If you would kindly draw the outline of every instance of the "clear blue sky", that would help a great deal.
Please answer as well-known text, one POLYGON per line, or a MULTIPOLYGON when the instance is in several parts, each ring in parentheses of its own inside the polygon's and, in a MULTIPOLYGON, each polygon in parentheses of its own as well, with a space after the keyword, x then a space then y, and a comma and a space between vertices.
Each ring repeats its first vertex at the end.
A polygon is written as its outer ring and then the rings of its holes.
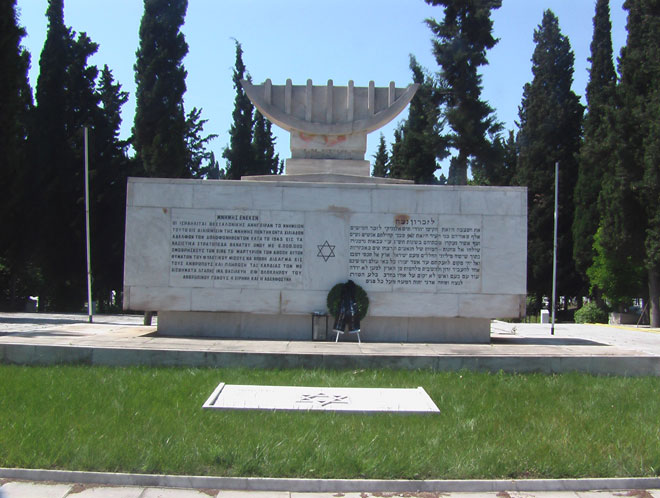
MULTIPOLYGON (((409 54, 414 54, 422 65, 432 72, 439 71, 431 51, 431 33, 423 21, 429 17, 442 19, 442 8, 429 6, 422 0, 334 0, 327 2, 304 0, 190 0, 183 31, 190 50, 184 61, 188 74, 185 101, 186 112, 194 107, 203 108, 203 117, 208 120, 206 132, 220 135, 209 145, 219 159, 227 143, 234 97, 231 78, 235 58, 234 37, 242 43, 244 60, 255 84, 269 78, 276 84, 283 84, 288 77, 296 84, 304 84, 309 77, 318 85, 333 79, 335 85, 346 85, 351 78, 357 86, 366 86, 371 79, 379 86, 387 86, 390 80, 403 87, 410 83, 409 54)), ((489 102, 506 129, 514 129, 524 84, 532 79, 530 60, 534 48, 533 33, 541 21, 544 10, 549 8, 557 15, 562 33, 568 37, 575 55, 574 92, 583 97, 587 80, 595 0, 503 0, 503 6, 493 14, 495 36, 501 40, 488 54, 489 64, 483 68, 483 99, 489 102)), ((134 62, 143 3, 138 0, 65 0, 65 23, 77 32, 86 32, 99 46, 99 52, 89 61, 100 68, 106 63, 131 97, 123 109, 122 137, 130 136, 135 106, 134 62)), ((40 54, 45 38, 47 0, 18 0, 19 20, 29 34, 22 42, 32 54, 31 85, 36 86, 40 54)), ((626 12, 622 10, 623 0, 610 0, 615 57, 626 40, 626 12)), ((288 133, 273 126, 281 159, 289 157, 288 133)), ((379 131, 369 134, 366 159, 371 160, 378 144, 379 131)), ((392 132, 402 115, 383 129, 388 145, 392 140, 392 132)))

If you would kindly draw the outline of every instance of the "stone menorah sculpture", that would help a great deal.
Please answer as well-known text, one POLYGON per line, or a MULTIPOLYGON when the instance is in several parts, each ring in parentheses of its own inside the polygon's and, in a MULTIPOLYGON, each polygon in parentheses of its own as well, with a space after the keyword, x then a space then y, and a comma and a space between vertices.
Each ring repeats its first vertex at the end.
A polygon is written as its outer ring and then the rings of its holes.
POLYGON ((289 78, 284 85, 273 85, 268 78, 262 85, 255 85, 244 79, 241 83, 248 97, 264 116, 291 134, 291 158, 286 160, 286 174, 292 175, 326 173, 361 176, 369 176, 370 162, 364 159, 367 134, 383 126, 395 118, 409 103, 418 89, 419 84, 412 84, 405 88, 396 88, 393 81, 388 87, 375 87, 374 82, 370 82, 368 87, 355 87, 353 81, 349 81, 347 87, 334 86, 332 79, 324 86, 314 86, 311 79, 304 85, 293 85, 289 78))

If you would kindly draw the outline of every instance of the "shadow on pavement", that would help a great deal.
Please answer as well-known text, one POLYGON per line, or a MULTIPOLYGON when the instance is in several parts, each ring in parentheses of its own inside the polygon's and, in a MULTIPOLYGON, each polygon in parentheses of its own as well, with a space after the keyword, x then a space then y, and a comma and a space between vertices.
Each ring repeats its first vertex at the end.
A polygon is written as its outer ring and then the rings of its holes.
POLYGON ((87 320, 87 315, 81 316, 80 320, 68 318, 44 317, 39 317, 36 314, 35 317, 23 318, 25 317, 0 317, 0 323, 11 324, 28 324, 44 325, 53 324, 62 325, 86 322, 87 320))
POLYGON ((491 336, 491 344, 528 345, 540 345, 563 346, 579 345, 594 346, 607 346, 608 344, 585 339, 576 338, 542 337, 513 337, 491 336))
POLYGON ((83 334, 70 332, 56 331, 50 330, 38 331, 33 331, 25 332, 21 331, 7 332, 0 332, 0 336, 8 336, 12 335, 16 336, 32 338, 37 337, 82 337, 88 334, 83 334))

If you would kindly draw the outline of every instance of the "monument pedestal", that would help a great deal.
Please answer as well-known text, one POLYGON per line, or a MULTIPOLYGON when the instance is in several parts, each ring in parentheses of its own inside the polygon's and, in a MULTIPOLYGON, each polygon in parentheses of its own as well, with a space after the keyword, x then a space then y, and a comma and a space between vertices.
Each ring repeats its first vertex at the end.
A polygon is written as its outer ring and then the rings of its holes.
MULTIPOLYGON (((159 313, 158 322, 158 334, 169 336, 202 337, 232 339, 303 340, 312 340, 312 315, 291 315, 220 312, 180 312, 164 311, 159 313)), ((393 317, 368 317, 361 322, 365 342, 463 343, 478 343, 487 344, 490 340, 490 320, 481 318, 393 317)), ((332 316, 328 321, 327 340, 334 340, 335 334, 332 330, 332 316)), ((351 335, 343 334, 342 342, 352 339, 351 335)))
POLYGON ((362 321, 362 341, 488 343, 490 319, 524 316, 525 304, 526 258, 526 189, 518 187, 466 187, 361 183, 321 183, 289 182, 280 177, 272 181, 221 181, 130 178, 128 183, 124 291, 124 309, 159 311, 159 334, 174 335, 295 340, 312 340, 312 313, 326 311, 327 294, 335 284, 351 279, 365 290, 370 302, 367 317, 362 321))

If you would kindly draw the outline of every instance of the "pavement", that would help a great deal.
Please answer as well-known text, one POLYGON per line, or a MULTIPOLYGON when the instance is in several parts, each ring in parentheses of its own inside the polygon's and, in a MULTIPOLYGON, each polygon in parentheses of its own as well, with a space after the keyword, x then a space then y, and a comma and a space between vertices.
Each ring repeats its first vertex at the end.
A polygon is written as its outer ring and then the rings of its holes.
POLYGON ((243 366, 269 368, 376 368, 380 367, 409 369, 505 371, 555 373, 570 371, 609 375, 647 375, 660 376, 660 332, 647 328, 618 328, 596 325, 557 324, 551 337, 548 324, 511 324, 503 322, 492 322, 491 344, 369 343, 367 332, 361 345, 356 342, 275 341, 259 340, 170 337, 156 336, 156 326, 143 327, 141 315, 113 315, 95 316, 91 324, 86 315, 67 315, 24 313, 0 313, 0 362, 22 364, 80 363, 94 365, 127 365, 225 367, 243 366))
POLYGON ((405 497, 434 498, 438 497, 471 498, 475 497, 520 498, 594 498, 619 497, 660 498, 660 489, 593 490, 589 491, 547 491, 523 492, 519 491, 445 492, 319 492, 312 493, 281 491, 238 491, 210 489, 198 489, 128 486, 104 486, 92 485, 11 481, 0 485, 0 498, 210 498, 331 498, 335 497, 356 498, 387 497, 405 497))
MULTIPOLYGON (((433 344, 375 343, 364 342, 262 341, 163 337, 156 334, 156 326, 144 326, 139 315, 95 315, 91 324, 86 314, 0 313, 0 363, 33 364, 77 363, 115 365, 143 364, 152 365, 286 367, 342 368, 387 366, 391 368, 431 368, 439 370, 534 371, 550 373, 577 371, 605 375, 646 375, 660 377, 660 330, 646 327, 566 324, 556 324, 553 336, 548 324, 515 324, 493 321, 491 325, 491 344, 433 344)), ((0 498, 30 497, 49 498, 181 497, 256 498, 394 497, 398 496, 431 498, 441 496, 468 497, 605 497, 609 496, 660 497, 660 478, 493 481, 367 481, 225 478, 182 476, 151 476, 120 474, 104 474, 24 469, 0 469, 0 498)))

